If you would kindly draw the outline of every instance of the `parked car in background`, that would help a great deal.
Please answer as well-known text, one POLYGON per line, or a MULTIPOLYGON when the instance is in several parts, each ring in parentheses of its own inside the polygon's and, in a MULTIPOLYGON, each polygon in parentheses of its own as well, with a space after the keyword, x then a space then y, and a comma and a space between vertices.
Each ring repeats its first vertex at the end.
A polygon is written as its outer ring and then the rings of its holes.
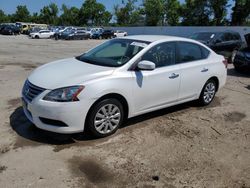
POLYGON ((31 33, 36 33, 40 31, 41 29, 42 31, 42 29, 38 27, 36 27, 29 29, 27 32, 28 35, 30 36, 31 33))
POLYGON ((242 47, 242 48, 238 50, 234 58, 233 59, 233 63, 236 71, 241 72, 246 72, 250 73, 250 33, 246 35, 245 34, 245 38, 247 45, 246 47, 242 47))
POLYGON ((53 32, 49 30, 40 30, 39 32, 31 33, 30 32, 30 37, 33 39, 43 39, 52 38, 54 36, 54 32, 53 32))
POLYGON ((65 36, 65 40, 79 40, 88 39, 90 38, 90 34, 83 30, 78 30, 70 32, 69 32, 67 36, 65 36))
POLYGON ((117 30, 114 32, 114 36, 117 37, 123 37, 128 35, 128 33, 124 31, 120 30, 117 30))
POLYGON ((110 40, 87 52, 75 58, 60 60, 42 66, 36 69, 28 78, 24 84, 22 92, 23 107, 25 115, 31 121, 39 128, 50 131, 60 133, 75 133, 84 131, 87 127, 96 137, 104 137, 115 133, 124 120, 135 116, 193 100, 198 100, 201 105, 207 105, 212 102, 217 91, 225 85, 227 74, 226 62, 224 57, 215 53, 206 46, 194 40, 176 37, 164 36, 154 36, 140 35, 114 39, 110 40))
POLYGON ((112 30, 102 30, 104 31, 99 31, 93 34, 92 37, 94 39, 109 39, 114 38, 114 31, 112 30))
POLYGON ((21 33, 21 32, 20 28, 19 28, 14 25, 6 25, 4 26, 3 26, 1 30, 1 34, 6 35, 17 35, 21 33))
POLYGON ((190 38, 191 38, 200 42, 201 42, 209 47, 217 53, 223 55, 228 58, 229 62, 232 62, 232 59, 237 51, 241 47, 243 43, 240 34, 237 32, 230 31, 227 31, 223 32, 198 32, 193 34, 190 38))

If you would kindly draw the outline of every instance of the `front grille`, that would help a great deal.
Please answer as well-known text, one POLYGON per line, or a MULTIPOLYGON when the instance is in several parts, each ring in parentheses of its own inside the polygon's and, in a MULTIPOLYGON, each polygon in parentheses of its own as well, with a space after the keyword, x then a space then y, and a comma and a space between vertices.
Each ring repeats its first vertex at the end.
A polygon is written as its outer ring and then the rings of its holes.
POLYGON ((30 102, 36 97, 44 91, 45 91, 45 89, 34 85, 27 80, 26 81, 23 87, 22 93, 25 98, 26 99, 30 102))

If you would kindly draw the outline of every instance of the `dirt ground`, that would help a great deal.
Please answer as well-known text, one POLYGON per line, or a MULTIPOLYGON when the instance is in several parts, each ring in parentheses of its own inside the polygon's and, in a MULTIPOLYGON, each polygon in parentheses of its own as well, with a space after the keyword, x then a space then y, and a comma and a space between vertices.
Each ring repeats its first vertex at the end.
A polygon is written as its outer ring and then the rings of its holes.
POLYGON ((26 119, 21 108, 20 95, 23 84, 28 75, 38 66, 57 59, 75 56, 100 43, 99 40, 75 41, 34 40, 21 36, 0 36, 0 181, 0 188, 11 187, 58 187, 62 188, 67 187, 73 188, 78 187, 140 187, 151 188, 155 187, 174 188, 250 188, 250 76, 237 74, 230 64, 228 71, 228 80, 225 88, 218 92, 214 102, 209 106, 204 108, 198 107, 193 103, 189 103, 147 114, 129 120, 124 127, 120 128, 116 134, 107 138, 96 140, 87 135, 82 134, 66 135, 60 135, 39 130, 26 119))

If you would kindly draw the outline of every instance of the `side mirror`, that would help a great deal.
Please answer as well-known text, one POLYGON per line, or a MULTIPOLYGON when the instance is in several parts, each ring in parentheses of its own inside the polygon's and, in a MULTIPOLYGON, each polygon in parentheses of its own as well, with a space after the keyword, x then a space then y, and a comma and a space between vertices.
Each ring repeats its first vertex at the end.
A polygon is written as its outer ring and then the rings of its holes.
POLYGON ((140 61, 137 66, 138 69, 141 70, 146 70, 150 71, 155 69, 155 63, 151 62, 152 61, 142 60, 144 61, 140 61))

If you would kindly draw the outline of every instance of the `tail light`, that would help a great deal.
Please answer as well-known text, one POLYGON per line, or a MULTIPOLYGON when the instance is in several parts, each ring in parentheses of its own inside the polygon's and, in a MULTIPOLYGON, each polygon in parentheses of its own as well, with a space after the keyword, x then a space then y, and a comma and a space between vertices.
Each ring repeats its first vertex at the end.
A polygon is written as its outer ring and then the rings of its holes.
POLYGON ((228 66, 228 61, 229 60, 225 59, 222 61, 225 66, 226 69, 228 66))

